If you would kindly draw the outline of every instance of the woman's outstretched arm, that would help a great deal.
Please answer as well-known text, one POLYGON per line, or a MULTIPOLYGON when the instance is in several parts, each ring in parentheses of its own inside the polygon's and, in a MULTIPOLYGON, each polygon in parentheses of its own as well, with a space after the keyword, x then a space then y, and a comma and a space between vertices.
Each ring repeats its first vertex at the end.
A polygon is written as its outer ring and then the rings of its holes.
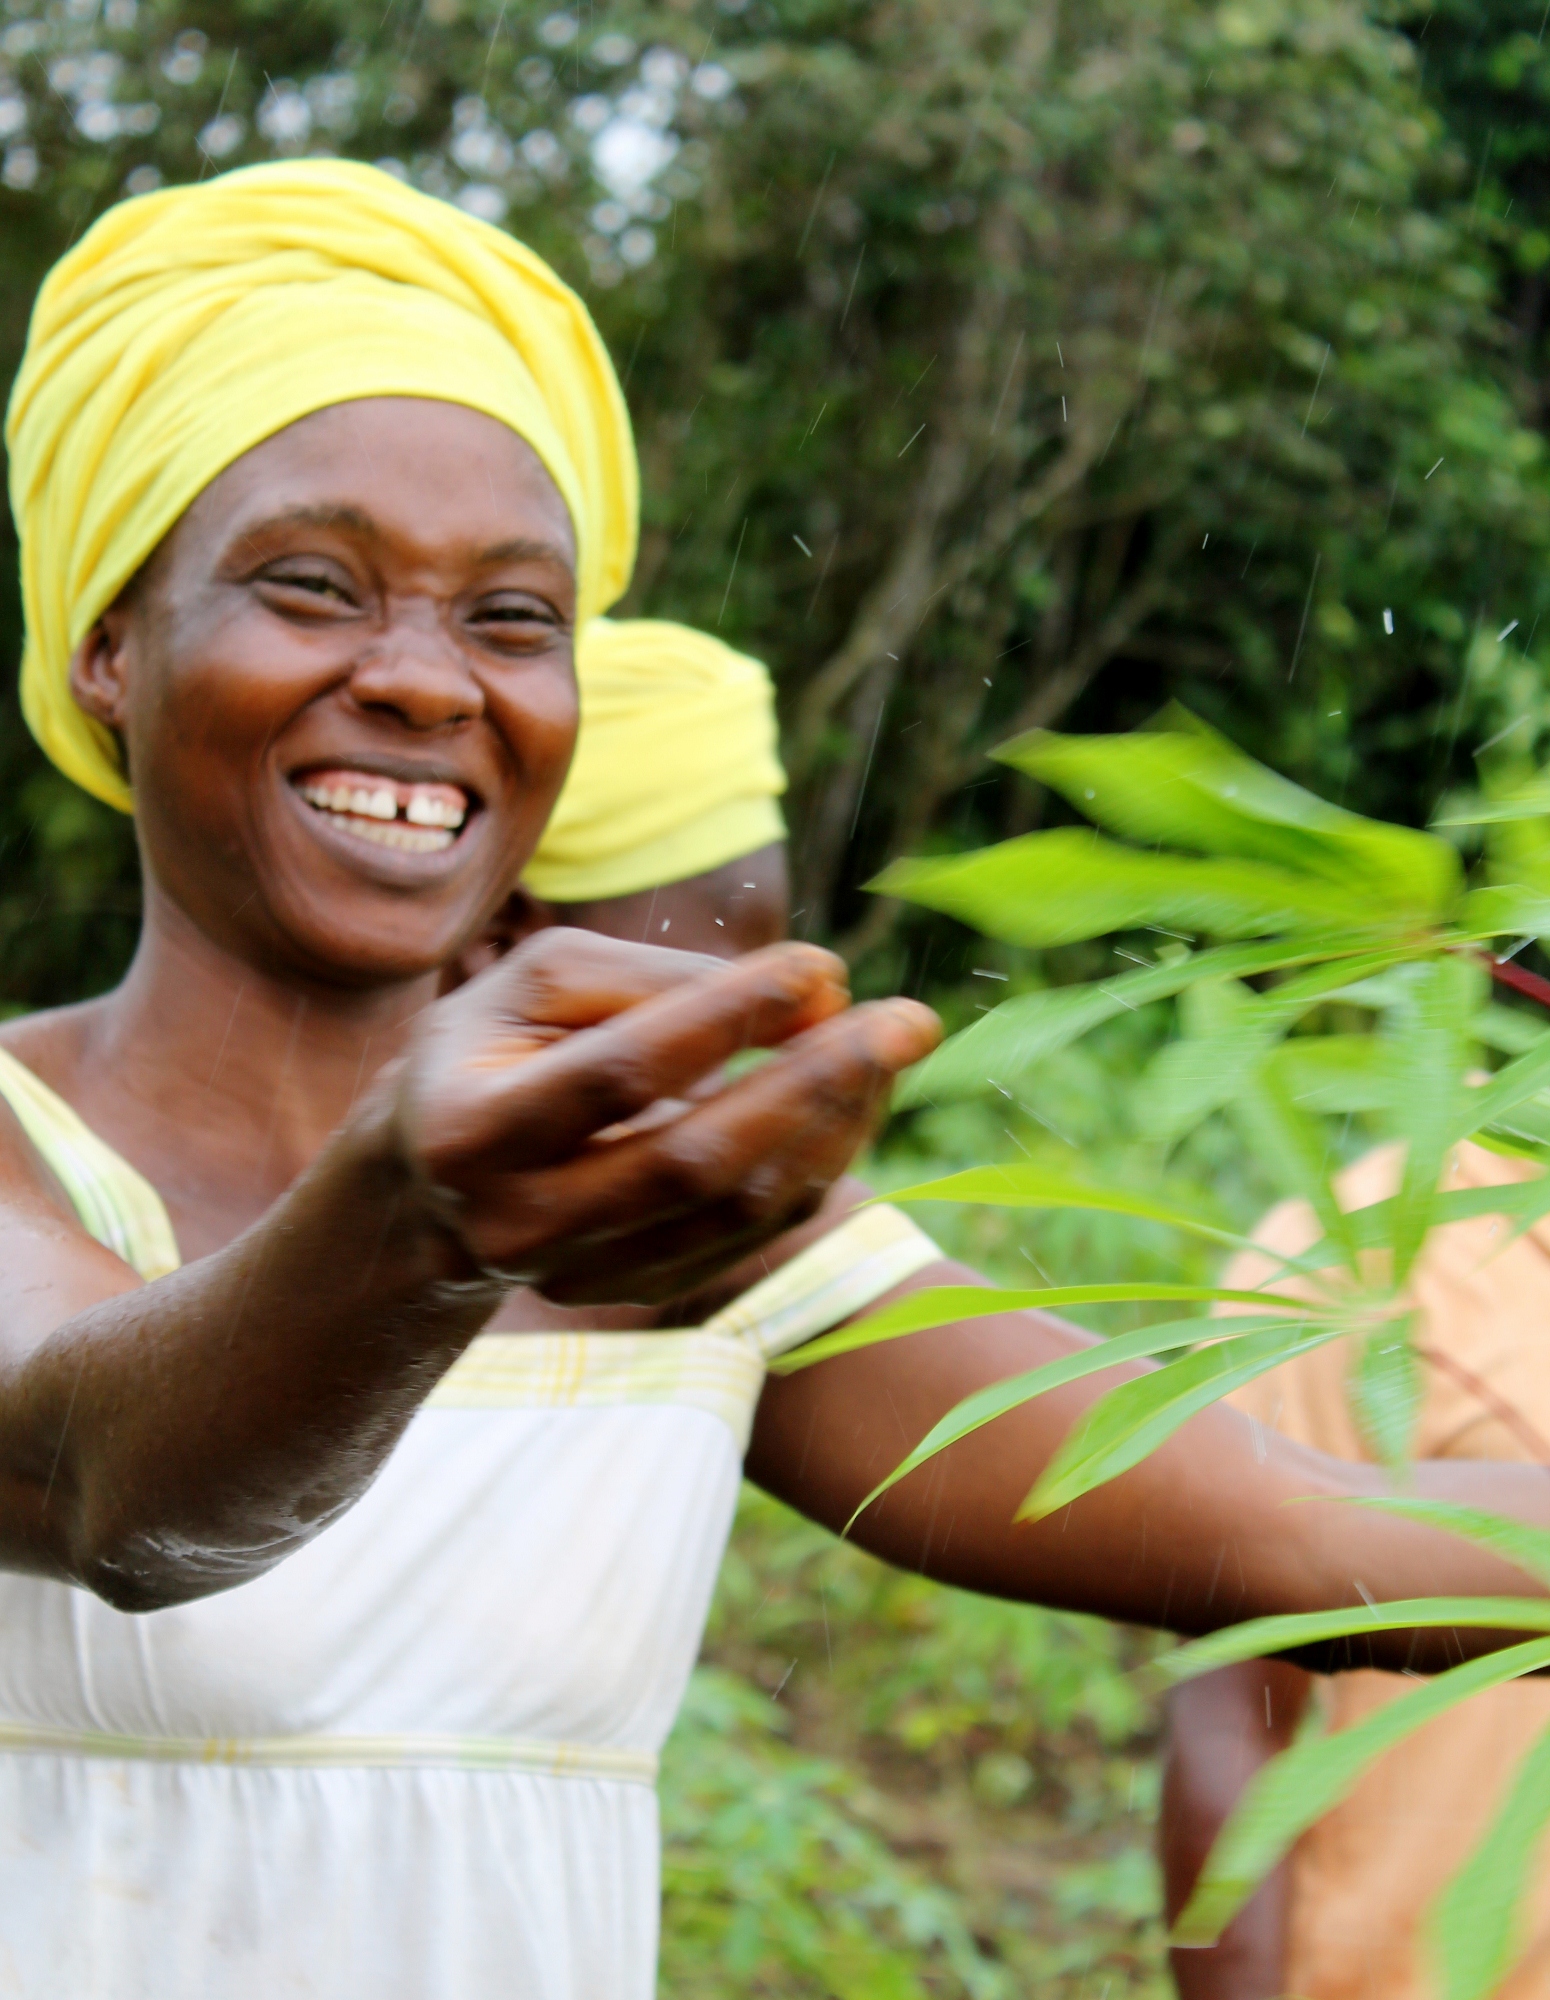
MULTIPOLYGON (((1524 1574, 1462 1541, 1370 1509, 1316 1503, 1386 1491, 1385 1474, 1289 1443, 1224 1405, 1201 1412, 1136 1468, 1038 1524, 1013 1525, 1018 1506, 1081 1413, 1136 1367, 1067 1386, 1010 1412, 924 1465, 861 1515, 850 1538, 893 1563, 969 1589, 1194 1634, 1248 1618, 1439 1594, 1540 1595, 1524 1574)), ((1095 1338, 1047 1315, 1012 1311, 863 1349, 766 1383, 747 1461, 751 1477, 815 1519, 840 1530, 866 1495, 952 1407, 979 1388, 1040 1366, 1095 1338)), ((1412 1490, 1550 1525, 1550 1476, 1537 1466, 1433 1461, 1411 1469, 1412 1490)), ((1436 1670, 1493 1643, 1486 1633, 1374 1634, 1357 1664, 1436 1670)), ((976 1273, 946 1260, 928 1267, 889 1297, 934 1286, 984 1284, 976 1273)))
POLYGON ((689 1287, 814 1210, 859 1143, 887 1081, 934 1040, 933 1017, 908 1002, 848 1010, 839 962, 809 947, 781 946, 732 964, 552 930, 422 1016, 407 1051, 289 1193, 232 1245, 148 1286, 85 1234, 13 1120, 0 1116, 0 1563, 83 1582, 123 1609, 150 1609, 246 1580, 316 1533, 364 1491, 419 1403, 516 1282, 568 1303, 662 1299, 689 1287), (782 1046, 780 1058, 668 1123, 628 1123, 747 1046, 782 1046))

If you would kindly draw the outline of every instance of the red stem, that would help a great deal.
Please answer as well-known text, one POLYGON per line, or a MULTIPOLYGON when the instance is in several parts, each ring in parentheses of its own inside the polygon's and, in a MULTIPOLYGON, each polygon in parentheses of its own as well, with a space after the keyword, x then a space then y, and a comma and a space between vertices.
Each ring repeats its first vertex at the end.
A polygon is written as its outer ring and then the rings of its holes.
POLYGON ((1507 960, 1500 959, 1489 953, 1482 953, 1493 981, 1533 1000, 1543 1007, 1550 1009, 1550 980, 1507 960))

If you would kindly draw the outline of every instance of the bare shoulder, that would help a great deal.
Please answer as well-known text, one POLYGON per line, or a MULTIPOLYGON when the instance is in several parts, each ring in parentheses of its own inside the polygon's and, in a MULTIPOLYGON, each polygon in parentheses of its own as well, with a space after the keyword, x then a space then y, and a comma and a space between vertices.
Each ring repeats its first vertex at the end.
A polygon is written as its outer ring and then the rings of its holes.
MULTIPOLYGON (((0 1094, 0 1355, 13 1360, 71 1316, 100 1300, 135 1288, 141 1283, 138 1274, 85 1230, 61 1181, 34 1144, 9 1102, 0 1094)), ((79 1045, 85 1009, 69 1007, 8 1022, 0 1033, 0 1047, 47 1086, 63 1094, 79 1045)))

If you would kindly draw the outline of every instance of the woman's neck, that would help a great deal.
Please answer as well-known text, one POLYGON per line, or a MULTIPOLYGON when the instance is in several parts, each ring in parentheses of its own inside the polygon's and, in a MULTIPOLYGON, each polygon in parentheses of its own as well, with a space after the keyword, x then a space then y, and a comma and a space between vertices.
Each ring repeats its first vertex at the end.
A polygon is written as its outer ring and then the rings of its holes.
POLYGON ((121 986, 97 1001, 18 1025, 6 1038, 105 1140, 132 1161, 163 1192, 188 1257, 214 1247, 261 1214, 313 1159, 381 1067, 398 1053, 411 1022, 435 996, 434 975, 386 988, 349 989, 253 967, 217 947, 162 897, 151 890, 137 953, 121 986))

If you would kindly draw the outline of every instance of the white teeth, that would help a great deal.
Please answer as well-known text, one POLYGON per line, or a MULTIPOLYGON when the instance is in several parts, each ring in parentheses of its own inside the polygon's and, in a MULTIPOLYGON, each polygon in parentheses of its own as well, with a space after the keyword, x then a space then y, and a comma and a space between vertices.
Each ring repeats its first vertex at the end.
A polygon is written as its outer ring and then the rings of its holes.
POLYGON ((463 806, 414 791, 405 810, 408 822, 419 826, 455 829, 461 826, 466 815, 463 806))
POLYGON ((417 827, 401 822, 385 822, 347 817, 346 824, 352 834, 377 844, 403 851, 422 853, 440 851, 451 845, 454 835, 448 830, 417 827))
POLYGON ((397 801, 393 790, 383 787, 372 792, 362 788, 353 789, 348 796, 348 810, 356 814, 381 821, 391 821, 397 819, 397 801))
POLYGON ((455 833, 466 817, 466 808, 441 799, 412 793, 404 821, 397 820, 397 795, 386 787, 375 790, 304 783, 297 788, 310 805, 342 820, 351 834, 400 851, 423 853, 441 851, 452 844, 455 833))

